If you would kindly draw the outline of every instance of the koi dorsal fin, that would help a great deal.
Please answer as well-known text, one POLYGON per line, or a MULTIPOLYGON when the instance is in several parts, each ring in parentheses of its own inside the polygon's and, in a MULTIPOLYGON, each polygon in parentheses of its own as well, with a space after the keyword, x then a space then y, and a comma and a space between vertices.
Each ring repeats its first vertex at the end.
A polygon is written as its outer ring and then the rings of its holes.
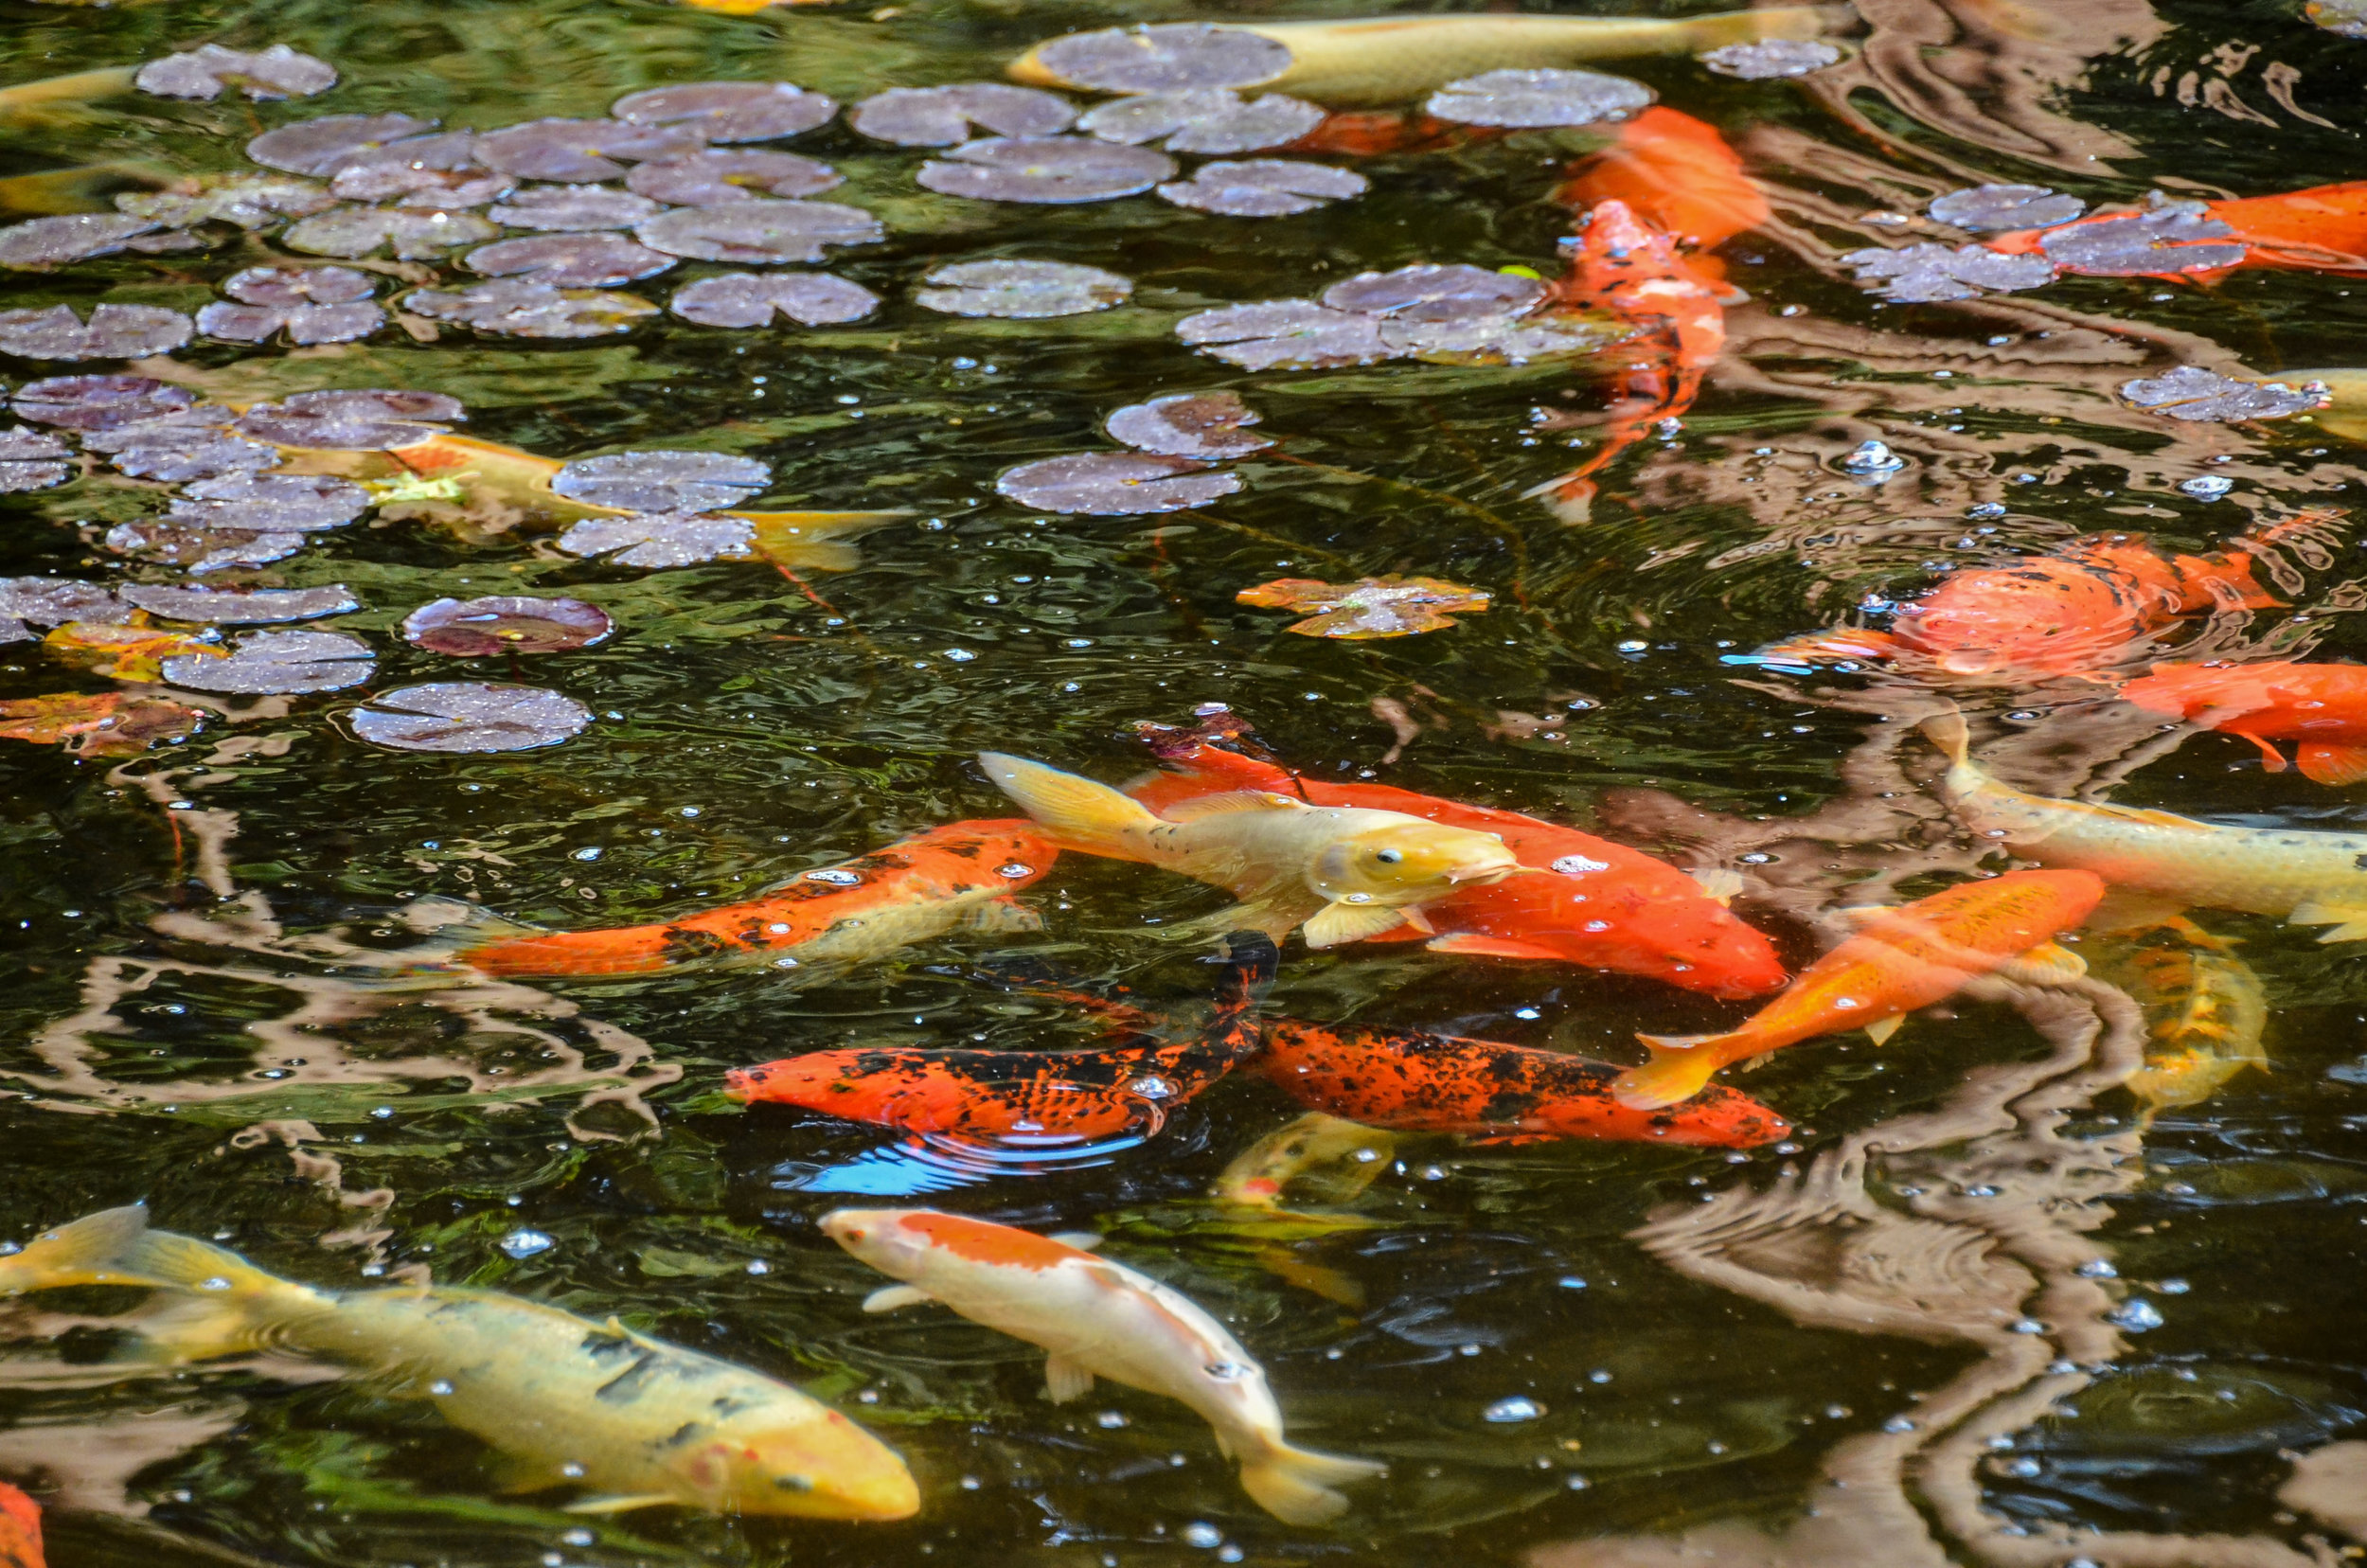
POLYGON ((1293 811, 1312 809, 1305 802, 1278 793, 1260 791, 1235 791, 1186 799, 1167 807, 1162 814, 1164 820, 1173 823, 1184 823, 1237 812, 1279 810, 1293 811))

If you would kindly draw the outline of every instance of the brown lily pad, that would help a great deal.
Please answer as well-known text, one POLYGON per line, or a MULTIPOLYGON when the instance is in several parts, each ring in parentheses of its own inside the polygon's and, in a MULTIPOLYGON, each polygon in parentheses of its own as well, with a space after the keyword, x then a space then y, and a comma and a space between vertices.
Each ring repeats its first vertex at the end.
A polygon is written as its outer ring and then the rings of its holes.
POLYGON ((474 159, 474 134, 467 132, 449 132, 414 136, 355 153, 333 171, 328 191, 343 201, 371 203, 393 200, 399 205, 457 210, 494 202, 515 188, 517 177, 487 169, 474 159))
POLYGON ((1158 142, 1169 152, 1214 154, 1259 151, 1285 146, 1315 129, 1326 116, 1321 106, 1280 94, 1265 94, 1253 100, 1226 89, 1207 88, 1187 91, 1139 95, 1111 100, 1084 114, 1077 127, 1098 139, 1132 145, 1158 142))
MULTIPOLYGON (((331 193, 307 181, 278 176, 244 174, 201 178, 193 188, 121 193, 114 198, 118 210, 130 216, 183 231, 204 223, 225 223, 250 232, 269 228, 291 217, 300 218, 319 213, 337 205, 331 193)), ((194 235, 152 234, 129 241, 129 249, 186 248, 181 242, 199 243, 194 235)))
POLYGON ((617 99, 610 111, 616 120, 638 125, 676 127, 698 135, 703 141, 730 143, 768 140, 797 134, 827 123, 836 112, 835 99, 782 81, 713 81, 665 86, 638 92, 617 99))
POLYGON ((1627 79, 1586 70, 1552 68, 1499 69, 1451 82, 1430 98, 1424 107, 1433 117, 1452 122, 1507 128, 1575 127, 1624 118, 1650 105, 1655 97, 1649 88, 1627 79))
POLYGON ((589 505, 637 512, 698 512, 741 505, 772 483, 770 467, 754 459, 728 454, 685 451, 631 451, 576 460, 565 465, 552 478, 551 487, 558 494, 589 505))
POLYGON ((1046 205, 1066 205, 1111 200, 1140 193, 1174 176, 1178 169, 1173 159, 1149 150, 1072 136, 987 138, 966 143, 923 165, 917 176, 919 185, 940 193, 981 200, 1046 205))
POLYGON ((59 438, 27 428, 0 431, 0 493, 21 493, 51 488, 67 480, 73 473, 70 449, 59 438))
POLYGON ((556 288, 586 288, 632 281, 658 274, 677 265, 677 258, 614 233, 558 233, 506 240, 473 249, 462 260, 471 270, 492 276, 516 276, 556 288))
POLYGON ((318 95, 335 85, 339 78, 333 66, 279 43, 255 52, 238 51, 208 44, 144 64, 134 78, 134 87, 154 96, 208 100, 218 98, 225 89, 236 88, 251 100, 272 100, 318 95))
POLYGON ((578 650, 603 641, 614 630, 610 615, 596 607, 574 598, 497 596, 469 599, 440 598, 412 612, 401 624, 401 634, 409 643, 431 651, 457 657, 543 653, 578 650))
POLYGON ((124 612, 108 588, 75 579, 32 577, 0 578, 0 616, 44 627, 80 621, 105 622, 123 618, 124 612))
POLYGON ((1240 591, 1236 599, 1244 605, 1315 614, 1284 629, 1302 635, 1355 640, 1393 637, 1452 629, 1451 615, 1486 611, 1492 597, 1486 592, 1433 579, 1391 575, 1342 584, 1297 579, 1277 579, 1240 591))
POLYGON ((416 290, 403 300, 406 308, 419 316, 458 322, 486 332, 537 339, 568 339, 608 335, 624 331, 659 312, 655 305, 635 295, 602 290, 559 288, 539 280, 513 277, 455 291, 416 290))
POLYGON ((743 559, 753 553, 756 527, 741 518, 693 513, 639 513, 622 516, 591 518, 575 524, 556 542, 561 549, 581 557, 606 557, 611 563, 657 568, 694 564, 721 559, 743 559))
POLYGON ((194 392, 151 378, 119 374, 47 378, 19 387, 10 405, 18 415, 34 422, 88 431, 136 423, 187 409, 197 401, 194 392))
POLYGON ((1294 215, 1364 193, 1369 183, 1360 174, 1327 166, 1291 160, 1213 161, 1195 170, 1190 180, 1160 185, 1158 194, 1175 205, 1226 216, 1261 218, 1294 215))
POLYGON ((1077 111, 1066 99, 1049 92, 994 82, 968 82, 927 88, 894 88, 863 99, 850 110, 849 124, 863 135, 901 146, 952 146, 970 138, 972 126, 997 136, 1044 136, 1067 130, 1077 119, 1077 111))
POLYGON ((184 688, 242 695, 318 693, 342 689, 367 682, 375 673, 376 662, 366 643, 341 633, 265 631, 245 635, 227 657, 171 657, 162 661, 164 679, 184 688))
POLYGON ((1542 282, 1525 276, 1492 271, 1462 263, 1444 264, 1419 263, 1382 273, 1367 272, 1330 286, 1321 297, 1321 304, 1335 310, 1409 320, 1450 321, 1524 314, 1542 302, 1546 293, 1542 282))
POLYGON ((254 163, 297 174, 327 177, 361 155, 392 143, 434 130, 436 123, 398 113, 325 116, 295 122, 260 134, 248 142, 245 152, 254 163))
POLYGON ((474 213, 438 208, 398 206, 394 207, 339 207, 302 219, 289 228, 281 240, 290 249, 309 254, 355 258, 388 250, 402 259, 436 259, 456 247, 490 240, 499 234, 499 228, 474 213))
POLYGON ((67 306, 0 312, 0 351, 25 358, 64 360, 139 358, 168 352, 187 343, 194 330, 190 318, 177 312, 155 306, 101 304, 92 308, 87 325, 67 306))
POLYGON ((1017 259, 954 263, 938 267, 924 276, 928 287, 916 291, 916 301, 929 310, 969 317, 1037 319, 1099 312, 1127 302, 1134 288, 1132 280, 1100 269, 1075 264, 1017 259))
POLYGON ((334 305, 367 300, 375 292, 375 282, 368 274, 353 269, 331 265, 311 266, 265 266, 243 269, 222 282, 222 292, 240 303, 262 306, 334 305))
POLYGON ((1219 460, 1245 456, 1272 446, 1272 440, 1247 433, 1242 427, 1259 422, 1259 416, 1232 392, 1167 395, 1117 410, 1106 420, 1105 430, 1113 438, 1139 451, 1164 455, 1219 460))
POLYGON ((885 236, 876 217, 862 209, 832 203, 753 199, 713 206, 678 208, 636 225, 634 232, 643 244, 670 256, 739 263, 812 262, 821 260, 827 247, 875 243, 885 236))
POLYGON ((1141 95, 1201 88, 1238 88, 1269 82, 1290 69, 1294 58, 1287 45, 1251 30, 1199 22, 1114 28, 1069 35, 1042 45, 1033 54, 1038 64, 1067 85, 1105 92, 1141 95))
POLYGON ((228 342, 261 343, 282 332, 298 346, 356 341, 368 336, 385 323, 385 312, 374 302, 329 305, 256 305, 218 301, 203 307, 194 318, 199 331, 207 337, 228 342))
POLYGON ((701 279, 675 293, 668 309, 683 319, 708 326, 743 329, 768 325, 776 315, 805 326, 852 323, 875 312, 880 297, 859 285, 829 274, 757 274, 731 273, 701 279))
POLYGON ((701 150, 705 140, 693 130, 604 119, 543 118, 479 134, 473 145, 473 156, 483 167, 518 177, 561 183, 596 183, 621 177, 628 162, 684 156, 701 150))
POLYGON ((258 404, 238 419, 235 427, 240 433, 284 447, 347 451, 378 451, 412 445, 446 433, 451 423, 466 421, 466 408, 456 400, 443 394, 405 389, 351 389, 295 393, 279 402, 258 404))
POLYGON ((167 619, 205 624, 264 624, 298 621, 352 612, 362 606, 343 584, 298 589, 219 589, 172 585, 129 584, 119 590, 118 597, 133 607, 167 619))
POLYGON ((160 225, 154 221, 124 213, 83 213, 40 218, 0 228, 0 267, 39 271, 124 250, 135 237, 149 234, 160 225))
POLYGON ((242 439, 224 431, 190 431, 168 426, 154 432, 151 439, 117 443, 113 450, 112 466, 127 475, 175 484, 259 472, 278 465, 279 454, 273 446, 242 439))
POLYGON ((480 683, 436 683, 403 687, 376 696, 350 715, 354 733, 366 741, 397 749, 456 753, 479 753, 525 750, 560 743, 581 732, 591 722, 590 711, 575 700, 543 688, 480 683))
POLYGON ((2242 381, 2195 366, 2180 366, 2162 376, 2130 381, 2120 387, 2121 395, 2134 405, 2172 419, 2192 422, 2228 422, 2286 418, 2323 406, 2327 397, 2323 383, 2308 383, 2298 388, 2281 383, 2242 381))
POLYGON ((1103 453, 1062 455, 1025 464, 1004 472, 995 482, 998 492, 1029 508, 1061 514, 1115 516, 1157 513, 1203 505, 1239 490, 1239 477, 1190 459, 1136 453, 1103 453))
POLYGON ((1605 347, 1607 337, 1598 326, 1585 317, 1556 318, 1500 315, 1441 320, 1404 316, 1383 318, 1381 339, 1397 353, 1428 363, 1476 365, 1523 365, 1537 361, 1583 357, 1605 347))
POLYGON ((1180 341, 1247 369, 1334 367, 1376 363, 1398 356, 1381 338, 1379 317, 1328 308, 1305 300, 1277 300, 1224 307, 1186 316, 1176 326, 1180 341))
POLYGON ((844 176, 827 163, 794 153, 748 150, 705 150, 689 155, 636 165, 625 179, 629 190, 654 201, 687 206, 709 206, 750 200, 760 195, 792 199, 818 194, 844 183, 844 176))

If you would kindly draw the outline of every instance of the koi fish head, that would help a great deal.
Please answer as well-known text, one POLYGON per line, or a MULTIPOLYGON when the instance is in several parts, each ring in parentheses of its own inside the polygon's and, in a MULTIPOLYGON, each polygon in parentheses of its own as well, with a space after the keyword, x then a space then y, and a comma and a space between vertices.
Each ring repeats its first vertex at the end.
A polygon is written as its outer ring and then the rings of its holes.
POLYGON ((1618 972, 1645 975, 1715 997, 1737 999, 1773 991, 1785 984, 1788 973, 1766 936, 1708 897, 1651 898, 1615 918, 1612 930, 1599 935, 1611 939, 1611 946, 1587 962, 1618 972))
POLYGON ((838 1411, 824 1409, 818 1415, 767 1431, 719 1436, 696 1446, 676 1466, 677 1472, 706 1506, 720 1513, 874 1521, 902 1520, 918 1512, 917 1485, 901 1457, 838 1411))
POLYGON ((1392 907, 1421 903, 1440 897, 1460 885, 1488 885, 1522 870, 1515 855, 1496 835, 1411 819, 1340 836, 1326 844, 1314 858, 1307 875, 1309 885, 1330 899, 1392 907))
POLYGON ((913 1282, 940 1260, 1037 1271, 1089 1255, 1060 1242, 1012 1227, 927 1209, 844 1209, 831 1212, 819 1221, 820 1228, 849 1254, 892 1277, 913 1282))
POLYGON ((1895 633, 1900 643, 1931 662, 1940 673, 1961 680, 2013 680, 2031 675, 2073 673, 2104 664, 2150 625, 2144 596, 2130 582, 2063 561, 2038 560, 2008 569, 1960 574, 1913 608, 1903 607, 1895 633))

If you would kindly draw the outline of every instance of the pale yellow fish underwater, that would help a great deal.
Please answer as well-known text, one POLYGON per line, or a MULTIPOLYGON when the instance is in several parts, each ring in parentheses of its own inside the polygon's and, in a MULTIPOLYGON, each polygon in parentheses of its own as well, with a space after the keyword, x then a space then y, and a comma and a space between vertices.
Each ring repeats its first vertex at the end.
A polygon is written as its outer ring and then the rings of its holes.
POLYGON ((137 1283, 122 1277, 113 1264, 117 1254, 139 1238, 146 1226, 146 1209, 135 1205, 104 1211, 42 1234, 18 1251, 0 1256, 0 1297, 38 1290, 107 1283, 137 1283))
POLYGON ((1312 1110, 1260 1139, 1229 1163, 1211 1186, 1210 1197, 1225 1204, 1276 1209, 1290 1186, 1302 1184, 1316 1202, 1345 1203, 1359 1195, 1388 1168, 1397 1145, 1395 1133, 1312 1110))
POLYGON ((2269 1071, 2271 1065, 2263 1042, 2269 1008, 2261 978, 2222 941, 2181 920, 2136 944, 2089 945, 2093 975, 2125 990, 2137 1002, 2147 1025, 2148 1042, 2141 1068, 2124 1084, 2141 1102, 2143 1123, 2159 1113, 2204 1103, 2246 1070, 2269 1071))

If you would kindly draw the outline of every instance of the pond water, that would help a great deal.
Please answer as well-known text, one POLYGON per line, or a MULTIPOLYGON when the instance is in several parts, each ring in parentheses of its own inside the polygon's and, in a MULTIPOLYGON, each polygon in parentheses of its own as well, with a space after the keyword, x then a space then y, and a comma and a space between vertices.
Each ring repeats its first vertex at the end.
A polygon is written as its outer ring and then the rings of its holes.
MULTIPOLYGON (((0 573, 112 589, 0 646, 0 700, 124 694, 113 729, 0 742, 0 1237, 143 1201, 153 1222, 329 1291, 467 1284, 708 1353, 827 1400, 904 1456, 921 1505, 897 1522, 756 1518, 674 1506, 599 1514, 409 1395, 484 1366, 431 1334, 345 1378, 281 1326, 227 1357, 157 1365, 114 1286, 0 1297, 0 1475, 40 1503, 54 1563, 1031 1564, 2325 1563, 2358 1555, 2367 1424, 2367 988, 2355 949, 2266 913, 2206 907, 2134 940, 2073 933, 2089 976, 2025 961, 1913 1018, 1887 1045, 1829 1034, 1720 1078, 1790 1122, 1740 1148, 1399 1130, 1313 1157, 1276 1207, 1211 1197, 1234 1162, 1303 1112, 1256 1066, 1154 1090, 1117 1134, 987 1148, 728 1096, 730 1070, 848 1046, 1103 1051, 1113 993, 1175 1042, 1221 1033, 1227 894, 1166 870, 1074 852, 1008 874, 1034 916, 873 924, 845 958, 718 966, 679 935, 644 971, 471 972, 421 916, 478 913, 558 932, 668 921, 756 898, 934 827, 1017 815, 974 757, 1002 751, 1118 784, 1154 766, 1134 726, 1237 719, 1290 771, 1536 814, 1704 872, 1795 973, 1851 929, 1834 911, 1924 897, 2010 862, 1951 816, 1917 722, 1957 704, 1990 771, 2035 794, 2162 808, 2236 827, 2367 833, 2358 795, 2111 695, 2151 658, 2358 659, 2365 536, 2340 515, 2267 537, 2251 608, 2200 592, 2142 646, 2017 672, 1753 651, 1881 612, 1947 576, 2140 531, 2146 561, 2221 550, 2367 487, 2338 378, 2249 421, 2173 419, 2123 386, 2188 366, 2251 381, 2367 364, 2367 266, 2355 252, 2167 278, 1957 257, 1961 285, 1842 258, 2064 221, 2072 203, 1980 228, 1927 215, 1932 199, 1989 184, 2036 186, 2108 212, 2286 193, 2357 174, 2367 42, 2290 0, 1863 0, 1807 75, 1738 80, 1657 32, 1593 59, 1686 119, 1654 177, 1583 162, 1633 131, 1328 119, 1321 148, 1230 153, 1317 166, 1310 211, 1239 218, 1161 198, 1123 157, 1065 177, 1142 192, 1054 204, 978 199, 994 179, 807 104, 733 150, 821 161, 642 172, 700 147, 646 131, 602 208, 565 196, 577 132, 422 174, 546 192, 437 210, 406 260, 304 212, 340 166, 260 169, 247 143, 314 116, 399 115, 484 133, 673 83, 784 80, 848 106, 886 89, 990 80, 1042 39, 1133 23, 1277 21, 1270 9, 942 0, 719 10, 644 0, 156 0, 101 8, 0 1, 0 219, 161 212, 95 256, 0 273, 0 308, 156 308, 90 360, 11 326, 0 380, 145 375, 149 413, 199 404, 148 458, 19 397, 9 461, 68 463, 66 482, 0 496, 0 573), (930 1206, 1042 1233, 1078 1231, 1214 1313, 1267 1371, 1294 1439, 1388 1465, 1327 1524, 1261 1511, 1190 1408, 1113 1383, 1055 1406, 1038 1348, 931 1306, 866 1315, 881 1276, 816 1227, 847 1203, 930 1206), (1375 351, 1220 358, 1186 318, 1422 263, 1475 268, 1518 307, 1325 320, 1375 351), (1175 393, 1236 395, 1266 447, 1007 479, 1022 464, 1129 450, 1102 427, 1120 408, 1175 393), (129 89, 118 69, 200 46, 288 46, 336 70, 313 97, 177 98, 129 89), (742 256, 656 212, 705 171, 841 207, 742 256), (1442 582, 1444 622, 1351 639, 1286 631, 1340 597, 1259 584, 1398 575, 1442 582), (272 624, 217 625, 130 585, 325 590, 272 624), (935 268, 1009 259, 1067 264, 1060 314, 967 314, 1001 279, 935 268), (444 396, 247 423, 252 463, 218 427, 242 407, 355 388, 444 396), (238 225, 166 205, 260 172, 310 186, 238 225), (554 256, 610 299, 451 296, 554 256), (269 530, 236 475, 274 462, 326 513, 269 530), (1740 187, 1767 204, 1700 250, 1653 232, 1740 187), (291 344, 282 318, 215 316, 185 343, 171 312, 345 310, 387 307, 291 344), (2143 1097, 2124 1084, 2151 1030, 2209 1059, 2143 1097), (1604 257, 1615 196, 1647 224, 1635 272, 1604 257), (749 459, 578 468, 550 466, 636 450, 749 459), (827 274, 860 287, 802 292, 698 281, 827 274), (243 270, 336 261, 357 276, 239 282, 243 270), (203 501, 214 533, 160 538, 167 507, 203 501), (611 238, 459 259, 549 229, 611 238), (491 597, 579 600, 559 610, 422 608, 491 597), (1595 255, 1557 250, 1593 205, 1595 255)), ((1704 977, 1290 936, 1264 1016, 1469 1037, 1635 1066, 1637 1036, 1715 1033, 1752 1011, 1704 977)), ((1305 114, 1410 111, 1468 65, 1425 34, 1305 114)), ((1247 447, 1222 405, 1199 436, 1138 414, 1130 437, 1247 447)), ((1522 14, 1656 19, 1709 9, 1617 1, 1522 14)))

